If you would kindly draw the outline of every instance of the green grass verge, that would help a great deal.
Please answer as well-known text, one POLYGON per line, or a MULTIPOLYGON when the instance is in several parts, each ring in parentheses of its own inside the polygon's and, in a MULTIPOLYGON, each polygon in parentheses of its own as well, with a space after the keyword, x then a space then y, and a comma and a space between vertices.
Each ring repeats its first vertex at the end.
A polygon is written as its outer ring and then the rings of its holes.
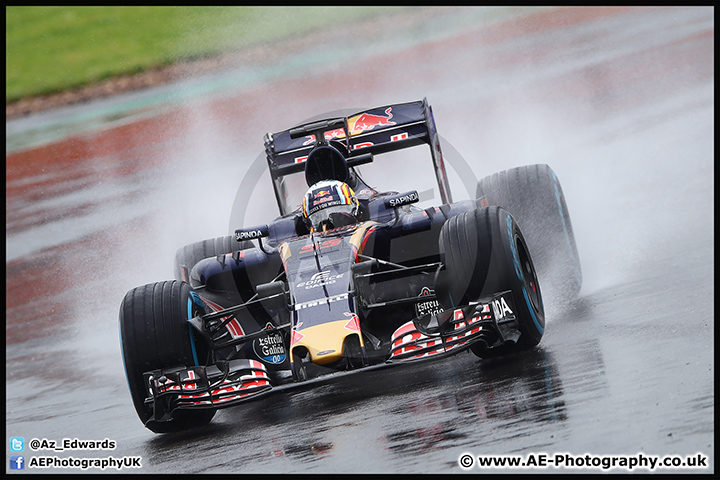
POLYGON ((6 103, 33 96, 57 92, 117 76, 190 59, 209 56, 306 32, 324 25, 354 20, 366 16, 387 13, 388 8, 372 7, 62 7, 15 7, 6 7, 6 103))

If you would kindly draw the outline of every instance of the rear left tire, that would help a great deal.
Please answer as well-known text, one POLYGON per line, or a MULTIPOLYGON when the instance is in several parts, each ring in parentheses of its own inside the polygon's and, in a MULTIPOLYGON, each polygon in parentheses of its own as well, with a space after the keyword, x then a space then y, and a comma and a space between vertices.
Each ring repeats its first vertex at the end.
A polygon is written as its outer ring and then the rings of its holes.
POLYGON ((568 209, 560 182, 555 172, 545 163, 518 167, 495 173, 480 180, 477 186, 476 197, 480 206, 499 206, 510 212, 522 228, 546 296, 562 303, 573 301, 579 293, 582 285, 582 274, 577 247, 568 209))

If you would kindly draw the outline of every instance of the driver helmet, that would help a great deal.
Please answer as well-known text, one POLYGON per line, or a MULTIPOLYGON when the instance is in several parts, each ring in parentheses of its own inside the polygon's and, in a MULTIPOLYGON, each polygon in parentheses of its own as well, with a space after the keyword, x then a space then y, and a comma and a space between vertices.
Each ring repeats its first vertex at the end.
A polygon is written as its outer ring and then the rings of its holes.
POLYGON ((319 232, 352 224, 358 221, 359 204, 352 189, 345 183, 335 180, 323 180, 312 185, 304 196, 302 206, 303 216, 312 232, 319 232))

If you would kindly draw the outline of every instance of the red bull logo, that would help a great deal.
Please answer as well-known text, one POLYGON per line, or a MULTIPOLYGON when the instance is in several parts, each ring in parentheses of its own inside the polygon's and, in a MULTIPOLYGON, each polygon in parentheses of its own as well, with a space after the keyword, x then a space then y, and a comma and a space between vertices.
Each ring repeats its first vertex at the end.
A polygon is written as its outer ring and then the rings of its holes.
POLYGON ((314 193, 314 197, 315 199, 326 196, 326 195, 330 195, 332 193, 328 190, 320 190, 315 192, 314 193))
POLYGON ((337 138, 344 138, 345 136, 345 132, 343 128, 342 128, 330 131, 324 133, 324 135, 325 139, 330 140, 337 138))
MULTIPOLYGON (((348 118, 348 128, 350 136, 356 135, 367 131, 372 130, 376 127, 389 126, 396 125, 396 122, 391 120, 393 118, 392 107, 388 107, 385 111, 386 116, 370 114, 366 112, 354 117, 348 118)), ((343 128, 325 132, 324 136, 326 140, 339 139, 345 138, 345 132, 343 128)), ((308 135, 303 145, 309 145, 315 142, 315 135, 308 135)))
MULTIPOLYGON (((324 137, 327 141, 334 139, 341 139, 345 137, 345 133, 344 129, 340 128, 335 130, 325 132, 324 137)), ((304 137, 307 139, 303 142, 303 146, 313 144, 315 141, 315 135, 308 135, 304 137)), ((351 135, 353 134, 351 131, 351 135)))
POLYGON ((390 120, 393 118, 391 106, 384 111, 387 116, 376 115, 365 113, 360 114, 358 117, 351 119, 351 128, 350 126, 351 135, 361 133, 365 131, 371 130, 379 126, 385 126, 396 125, 396 122, 390 120))

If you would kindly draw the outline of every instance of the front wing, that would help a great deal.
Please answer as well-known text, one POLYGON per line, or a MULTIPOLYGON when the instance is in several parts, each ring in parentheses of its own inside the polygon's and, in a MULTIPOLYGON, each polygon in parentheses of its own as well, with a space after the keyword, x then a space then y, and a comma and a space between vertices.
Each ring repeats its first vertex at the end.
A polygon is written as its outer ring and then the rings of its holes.
MULTIPOLYGON (((394 332, 385 366, 453 354, 474 344, 484 342, 486 347, 493 348, 509 342, 516 342, 519 337, 511 291, 496 294, 464 307, 421 316, 404 324, 394 332)), ((209 366, 181 367, 152 371, 144 374, 149 393, 144 403, 153 407, 154 414, 150 421, 161 422, 170 420, 175 409, 216 409, 229 407, 261 396, 276 388, 262 362, 249 359, 236 359, 209 366)))
POLYGON ((440 356, 461 350, 475 343, 484 342, 486 348, 493 348, 509 342, 516 342, 520 335, 517 325, 511 291, 507 291, 496 294, 464 307, 445 311, 434 315, 430 314, 419 317, 404 324, 396 330, 392 336, 389 361, 403 361, 440 356))
POLYGON ((249 359, 236 359, 216 365, 158 370, 144 374, 145 380, 150 394, 145 403, 153 406, 154 414, 151 420, 160 422, 169 420, 174 409, 199 409, 227 407, 269 391, 272 386, 267 370, 261 362, 249 359))

